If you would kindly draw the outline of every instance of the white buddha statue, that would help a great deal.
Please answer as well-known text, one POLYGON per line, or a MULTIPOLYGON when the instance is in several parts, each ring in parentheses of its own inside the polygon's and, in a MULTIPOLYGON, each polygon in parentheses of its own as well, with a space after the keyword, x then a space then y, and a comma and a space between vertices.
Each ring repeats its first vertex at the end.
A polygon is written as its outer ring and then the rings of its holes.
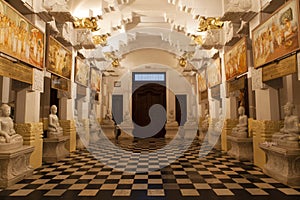
POLYGON ((169 126, 178 126, 178 123, 175 119, 174 110, 170 110, 168 115, 167 124, 169 126))
POLYGON ((0 145, 6 143, 10 144, 15 143, 20 143, 20 145, 23 145, 23 140, 22 136, 16 133, 14 129, 14 123, 11 117, 10 118, 11 110, 10 106, 6 104, 2 104, 1 108, 0 125, 0 145))
POLYGON ((273 141, 277 143, 278 142, 283 140, 284 141, 293 141, 297 143, 299 140, 300 133, 299 124, 299 117, 294 115, 293 114, 293 109, 296 107, 291 103, 289 102, 288 101, 284 107, 285 118, 284 119, 284 124, 283 128, 280 129, 280 132, 275 133, 272 137, 273 141))
POLYGON ((238 123, 236 127, 232 129, 232 135, 236 137, 247 138, 248 136, 248 117, 249 116, 245 115, 245 108, 242 106, 241 105, 238 109, 239 118, 238 123))
POLYGON ((60 126, 58 116, 56 115, 57 111, 57 109, 56 105, 52 105, 50 110, 51 112, 49 116, 49 121, 48 126, 47 137, 50 138, 57 138, 61 136, 63 136, 63 128, 60 126))
POLYGON ((104 119, 103 120, 103 124, 112 125, 114 124, 114 120, 113 122, 112 117, 113 119, 110 109, 107 109, 107 112, 104 119))

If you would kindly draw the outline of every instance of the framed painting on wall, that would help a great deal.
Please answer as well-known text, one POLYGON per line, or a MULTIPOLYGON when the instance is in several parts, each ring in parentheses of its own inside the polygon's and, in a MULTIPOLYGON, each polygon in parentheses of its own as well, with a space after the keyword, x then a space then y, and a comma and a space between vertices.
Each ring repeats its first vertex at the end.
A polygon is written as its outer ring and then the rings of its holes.
POLYGON ((68 92, 70 92, 70 86, 71 88, 70 84, 71 86, 70 80, 66 79, 65 78, 54 75, 51 75, 51 87, 54 89, 60 90, 68 92))
POLYGON ((220 58, 216 58, 207 68, 207 82, 208 88, 214 87, 215 86, 221 84, 221 60, 220 58))
POLYGON ((72 52, 65 47, 51 36, 50 35, 48 42, 48 55, 47 70, 56 75, 59 76, 69 79, 71 78, 72 62, 72 52))
POLYGON ((44 47, 45 49, 44 40, 44 34, 29 21, 7 3, 2 0, 0 0, 0 51, 23 62, 38 68, 42 69, 44 66, 44 47))
POLYGON ((290 0, 284 5, 280 8, 267 20, 252 31, 252 42, 254 63, 254 67, 257 68, 282 57, 299 49, 299 0, 290 0))
POLYGON ((226 80, 229 80, 234 78, 248 71, 247 60, 247 44, 245 36, 244 38, 237 42, 229 51, 225 53, 224 57, 225 67, 226 80))
POLYGON ((91 73, 90 78, 90 83, 91 89, 97 92, 100 92, 101 84, 101 74, 99 70, 95 68, 91 68, 90 73, 91 73))
POLYGON ((77 83, 82 85, 86 87, 88 86, 89 74, 89 65, 86 64, 81 58, 77 57, 76 56, 75 70, 75 74, 74 81, 77 83))
POLYGON ((199 92, 203 92, 203 91, 207 90, 207 86, 206 75, 206 70, 201 71, 198 75, 198 88, 199 92))

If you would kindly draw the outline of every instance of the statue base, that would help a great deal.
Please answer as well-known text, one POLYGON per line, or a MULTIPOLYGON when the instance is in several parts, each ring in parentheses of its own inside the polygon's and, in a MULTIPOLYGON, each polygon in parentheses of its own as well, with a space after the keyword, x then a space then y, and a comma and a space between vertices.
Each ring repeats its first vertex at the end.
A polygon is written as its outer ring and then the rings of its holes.
POLYGON ((90 136, 89 139, 89 143, 97 142, 100 138, 100 129, 94 128, 90 128, 89 132, 90 136))
POLYGON ((29 146, 23 146, 17 149, 2 151, 0 153, 0 188, 5 188, 12 185, 33 174, 33 168, 29 165, 30 161, 29 161, 31 153, 33 152, 34 148, 35 147, 29 146))
POLYGON ((120 124, 119 127, 121 131, 121 136, 120 134, 119 138, 124 138, 131 139, 135 138, 133 136, 133 132, 132 134, 134 127, 132 123, 128 123, 124 122, 120 124))
POLYGON ((253 159, 253 139, 251 138, 243 138, 231 136, 227 136, 227 141, 228 139, 231 143, 231 148, 228 152, 228 156, 229 155, 241 161, 252 161, 253 159))
POLYGON ((21 148, 23 145, 23 138, 22 140, 10 143, 0 143, 0 152, 5 151, 17 149, 21 148))
POLYGON ((101 124, 101 127, 103 131, 105 136, 109 139, 115 139, 115 135, 114 131, 115 129, 115 125, 113 124, 101 124))
POLYGON ((165 126, 166 134, 166 138, 173 139, 175 138, 178 132, 178 124, 176 121, 177 124, 166 124, 165 126))
POLYGON ((44 138, 43 147, 43 162, 49 163, 53 163, 57 162, 62 159, 68 156, 69 156, 69 152, 66 148, 65 146, 67 141, 69 140, 69 136, 60 136, 62 137, 54 138, 44 138))
POLYGON ((260 148, 266 153, 267 161, 263 169, 264 173, 272 177, 280 182, 288 185, 293 186, 299 187, 300 185, 300 148, 291 148, 276 146, 270 146, 267 144, 262 143, 261 145, 260 143, 260 148))
POLYGON ((76 149, 79 150, 85 149, 88 145, 88 143, 86 139, 85 140, 85 135, 83 135, 79 133, 77 133, 76 136, 76 149))
POLYGON ((188 120, 183 127, 184 133, 184 138, 187 139, 195 139, 197 135, 197 128, 198 128, 196 123, 192 122, 188 122, 188 120))

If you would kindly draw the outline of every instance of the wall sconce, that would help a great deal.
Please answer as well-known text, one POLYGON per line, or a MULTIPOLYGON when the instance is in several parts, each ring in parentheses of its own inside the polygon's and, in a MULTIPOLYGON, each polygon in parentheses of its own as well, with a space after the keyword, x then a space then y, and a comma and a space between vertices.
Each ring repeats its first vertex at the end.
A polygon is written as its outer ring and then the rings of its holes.
POLYGON ((201 32, 213 29, 221 29, 223 27, 224 23, 225 22, 221 21, 219 17, 215 18, 216 17, 210 17, 204 18, 206 17, 200 17, 199 25, 198 28, 198 32, 201 32))
POLYGON ((107 37, 109 36, 105 35, 95 35, 93 36, 92 37, 93 43, 96 45, 106 46, 107 44, 107 37))
POLYGON ((97 31, 101 28, 98 27, 97 21, 99 20, 95 17, 92 17, 88 18, 75 18, 74 22, 73 23, 74 28, 77 29, 90 29, 92 32, 97 31))
POLYGON ((182 67, 186 67, 187 63, 187 59, 183 57, 182 56, 179 60, 179 65, 182 67))
POLYGON ((200 35, 192 35, 191 37, 192 39, 196 44, 201 46, 202 44, 203 46, 204 41, 202 36, 200 35))
POLYGON ((111 63, 114 68, 115 66, 115 68, 119 66, 120 64, 118 58, 114 58, 116 59, 113 59, 112 63, 111 63))

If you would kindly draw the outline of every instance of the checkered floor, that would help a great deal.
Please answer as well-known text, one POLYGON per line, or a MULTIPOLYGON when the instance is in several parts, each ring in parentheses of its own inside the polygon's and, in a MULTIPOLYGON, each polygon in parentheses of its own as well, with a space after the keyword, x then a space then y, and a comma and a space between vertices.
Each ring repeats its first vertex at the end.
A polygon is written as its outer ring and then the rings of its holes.
POLYGON ((23 199, 33 200, 44 199, 101 199, 105 200, 112 199, 130 199, 135 200, 158 199, 168 199, 175 200, 179 199, 204 200, 216 199, 233 200, 245 199, 266 200, 295 200, 300 199, 300 188, 290 188, 263 174, 260 169, 247 162, 240 162, 217 150, 212 150, 205 156, 201 157, 210 147, 206 144, 202 145, 198 140, 194 140, 187 151, 177 158, 178 153, 184 149, 173 149, 169 141, 162 139, 144 139, 133 142, 129 140, 119 141, 116 145, 121 148, 110 149, 111 145, 107 146, 107 142, 92 144, 89 149, 75 152, 68 157, 55 164, 45 165, 35 171, 33 176, 27 178, 12 186, 0 191, 0 200, 23 199), (157 151, 158 148, 168 147, 161 152, 157 151), (172 164, 167 164, 173 160, 172 164))

